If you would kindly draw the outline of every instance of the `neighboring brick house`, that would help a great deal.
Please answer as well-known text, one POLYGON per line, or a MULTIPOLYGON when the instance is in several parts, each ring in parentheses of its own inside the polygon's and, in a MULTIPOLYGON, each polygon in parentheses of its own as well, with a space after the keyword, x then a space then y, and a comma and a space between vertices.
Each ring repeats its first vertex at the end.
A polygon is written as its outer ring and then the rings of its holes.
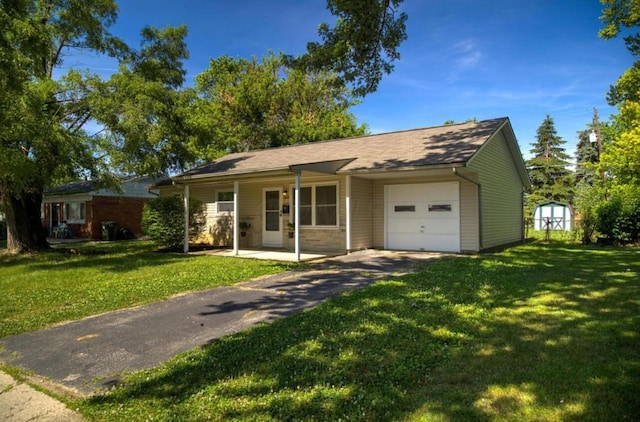
POLYGON ((197 198, 207 205, 207 232, 214 240, 220 236, 237 254, 238 248, 283 248, 294 251, 298 257, 301 250, 346 252, 368 248, 460 252, 476 252, 524 240, 523 192, 531 184, 509 118, 464 123, 232 154, 173 177, 158 187, 161 195, 179 195, 197 198), (242 222, 252 225, 243 236, 239 229, 242 222))
POLYGON ((102 239, 102 222, 114 222, 136 235, 141 235, 141 217, 144 204, 148 199, 156 197, 157 193, 147 189, 157 180, 147 177, 140 177, 124 180, 121 184, 121 193, 111 189, 96 188, 94 181, 77 181, 44 190, 42 217, 43 226, 47 229, 48 236, 53 236, 55 228, 61 223, 66 221, 73 233, 73 237, 95 239, 102 239))

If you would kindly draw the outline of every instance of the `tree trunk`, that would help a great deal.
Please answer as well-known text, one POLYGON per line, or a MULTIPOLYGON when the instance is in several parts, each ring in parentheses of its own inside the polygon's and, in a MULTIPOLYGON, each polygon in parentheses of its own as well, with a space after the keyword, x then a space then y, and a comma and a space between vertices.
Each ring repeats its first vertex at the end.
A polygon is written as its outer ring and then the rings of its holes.
POLYGON ((0 196, 7 226, 7 252, 14 254, 27 252, 38 251, 51 248, 46 239, 46 234, 42 225, 41 218, 42 191, 37 189, 33 191, 22 192, 20 196, 15 195, 10 192, 6 185, 0 182, 0 196))

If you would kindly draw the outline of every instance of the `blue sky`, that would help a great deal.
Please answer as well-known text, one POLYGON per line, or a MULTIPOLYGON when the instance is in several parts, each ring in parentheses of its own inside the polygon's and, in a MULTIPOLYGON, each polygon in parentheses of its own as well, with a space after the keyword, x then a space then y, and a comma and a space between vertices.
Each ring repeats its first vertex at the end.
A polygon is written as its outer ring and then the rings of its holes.
MULTIPOLYGON (((602 6, 598 0, 406 0, 400 8, 408 14, 407 30, 408 38, 400 47, 401 59, 396 63, 394 72, 384 78, 377 92, 368 96, 352 110, 360 123, 366 123, 372 133, 376 133, 439 125, 448 120, 463 121, 474 117, 480 120, 506 116, 510 118, 523 154, 527 158, 536 130, 547 114, 552 116, 559 135, 566 141, 566 151, 573 156, 577 139, 575 133, 591 121, 596 106, 603 121, 617 111, 606 104, 605 95, 608 88, 633 62, 621 39, 606 41, 597 37, 602 6)), ((182 0, 121 0, 118 21, 111 31, 135 47, 139 46, 139 30, 146 25, 161 27, 186 23, 189 29, 187 43, 191 56, 186 65, 189 80, 207 68, 209 59, 224 55, 236 57, 264 56, 270 50, 293 54, 304 53, 307 41, 317 40, 317 27, 320 22, 334 23, 322 0, 182 0)), ((88 69, 106 76, 114 69, 110 63, 90 57, 68 57, 66 65, 88 69)))

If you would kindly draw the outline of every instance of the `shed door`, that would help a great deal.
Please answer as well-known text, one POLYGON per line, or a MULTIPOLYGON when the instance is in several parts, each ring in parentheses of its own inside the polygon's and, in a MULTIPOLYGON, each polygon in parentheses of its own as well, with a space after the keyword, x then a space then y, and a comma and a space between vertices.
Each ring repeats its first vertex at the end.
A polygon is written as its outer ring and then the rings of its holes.
POLYGON ((394 185, 386 185, 385 190, 385 246, 388 249, 460 252, 459 182, 444 182, 437 183, 394 185))

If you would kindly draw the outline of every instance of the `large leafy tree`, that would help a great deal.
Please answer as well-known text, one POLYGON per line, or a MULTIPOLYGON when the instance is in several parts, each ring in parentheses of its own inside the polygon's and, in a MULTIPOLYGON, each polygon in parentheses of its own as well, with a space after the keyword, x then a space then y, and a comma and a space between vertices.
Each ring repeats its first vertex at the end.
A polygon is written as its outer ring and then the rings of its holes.
MULTIPOLYGON (((632 28, 637 27, 640 20, 640 2, 636 0, 600 0, 604 7, 601 19, 604 26, 599 32, 599 36, 607 40, 617 37, 623 28, 632 28)), ((615 84, 611 86, 607 99, 611 105, 616 105, 627 100, 636 102, 640 102, 640 61, 637 59, 640 54, 640 34, 636 33, 624 37, 625 44, 630 52, 636 59, 631 68, 625 71, 615 84)))
POLYGON ((171 170, 182 170, 187 163, 194 160, 195 152, 188 147, 194 134, 189 123, 189 112, 194 96, 192 90, 183 88, 186 73, 181 62, 189 56, 184 40, 187 34, 186 26, 168 27, 161 29, 147 27, 142 30, 142 41, 139 51, 132 52, 121 62, 119 70, 106 81, 97 81, 91 96, 92 117, 105 128, 99 137, 101 151, 108 157, 111 169, 123 173, 153 174, 171 170))
MULTIPOLYGON (((605 146, 600 165, 600 169, 607 172, 611 177, 611 185, 640 185, 640 109, 640 53, 640 34, 634 33, 623 38, 628 50, 636 60, 611 87, 607 97, 610 104, 619 106, 620 113, 614 119, 616 132, 605 146)), ((601 0, 604 6, 602 19, 604 26, 599 33, 602 38, 609 39, 616 37, 625 28, 636 28, 640 22, 640 2, 636 0, 601 0)))
POLYGON ((198 97, 192 117, 201 134, 206 133, 208 137, 200 135, 206 142, 198 148, 208 158, 230 151, 244 151, 365 134, 365 126, 357 126, 355 116, 347 110, 356 102, 350 95, 350 91, 336 81, 336 76, 325 72, 309 73, 286 66, 284 58, 280 55, 271 54, 261 60, 254 59, 233 58, 226 56, 211 60, 209 68, 196 77, 198 97))
POLYGON ((610 177, 610 184, 617 185, 633 185, 640 186, 640 102, 626 100, 619 107, 620 113, 615 117, 616 125, 619 131, 605 146, 600 162, 600 169, 606 172, 610 177))
POLYGON ((294 65, 305 70, 334 72, 340 75, 340 81, 352 85, 357 96, 364 96, 375 91, 384 74, 389 74, 393 69, 393 62, 401 58, 397 48, 406 38, 406 13, 398 11, 403 0, 327 0, 327 7, 332 14, 337 17, 337 22, 333 27, 323 22, 318 29, 322 42, 311 42, 307 44, 307 53, 297 58, 288 57, 294 65))
POLYGON ((529 197, 528 208, 532 208, 537 204, 546 200, 553 200, 570 203, 572 199, 573 174, 568 168, 569 164, 567 155, 562 145, 566 142, 557 134, 552 117, 548 114, 536 131, 536 142, 532 143, 531 153, 534 157, 526 161, 532 184, 529 197))
POLYGON ((10 251, 34 250, 48 247, 40 222, 40 210, 43 188, 54 180, 77 172, 79 168, 96 169, 96 163, 92 154, 93 142, 81 126, 87 121, 86 103, 80 91, 76 91, 77 83, 76 75, 56 80, 52 78, 54 68, 62 64, 64 55, 70 48, 87 49, 116 56, 125 52, 124 45, 106 30, 114 21, 116 14, 116 4, 109 0, 97 0, 88 3, 82 0, 57 1, 53 0, 6 0, 1 3, 0 20, 3 24, 0 44, 1 50, 0 79, 3 90, 1 105, 3 109, 0 119, 0 201, 6 215, 8 236, 7 246, 10 251))
POLYGON ((0 119, 0 201, 7 220, 7 249, 12 252, 46 249, 48 245, 40 220, 43 187, 82 175, 106 183, 113 180, 112 168, 128 159, 147 164, 142 169, 163 169, 175 154, 160 155, 169 133, 177 127, 172 117, 175 102, 168 101, 172 92, 184 76, 179 60, 185 57, 183 43, 184 29, 160 31, 151 28, 143 30, 143 46, 139 52, 132 51, 120 40, 109 33, 108 28, 115 22, 117 7, 113 0, 18 0, 1 2, 0 21, 8 24, 2 31, 1 45, 0 84, 13 94, 0 100, 3 108, 0 119), (54 70, 63 64, 65 55, 72 54, 73 50, 92 51, 122 60, 121 71, 106 82, 94 75, 73 70, 54 78, 54 70), (89 121, 106 124, 109 130, 96 137, 87 130, 89 121), (135 132, 147 136, 144 141, 132 136, 135 132), (159 124, 164 120, 172 120, 172 124, 159 124), (147 165, 152 160, 159 161, 153 165, 147 165), (165 108, 160 113, 160 103, 165 108))

